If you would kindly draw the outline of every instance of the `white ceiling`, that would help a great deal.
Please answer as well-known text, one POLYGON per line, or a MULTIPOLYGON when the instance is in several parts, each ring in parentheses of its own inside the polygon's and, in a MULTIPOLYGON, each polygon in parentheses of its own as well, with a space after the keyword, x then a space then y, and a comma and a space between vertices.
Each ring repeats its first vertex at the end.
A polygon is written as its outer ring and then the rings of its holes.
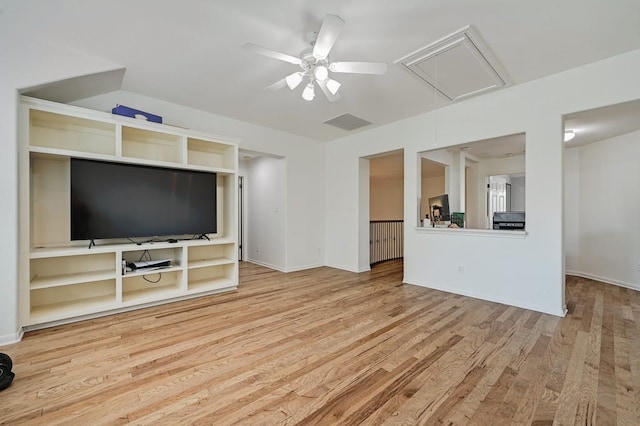
POLYGON ((633 101, 590 110, 573 113, 565 116, 564 121, 565 129, 574 131, 576 135, 574 139, 566 143, 566 147, 575 147, 584 145, 635 131, 640 130, 640 101, 633 101))
POLYGON ((0 29, 9 33, 40 39, 109 60, 127 68, 120 89, 320 140, 332 140, 350 133, 321 123, 346 112, 380 125, 428 111, 445 103, 444 97, 436 100, 432 90, 400 67, 395 61, 468 25, 472 25, 508 75, 512 84, 519 84, 588 63, 640 48, 640 0, 540 0, 536 1, 474 0, 321 0, 215 0, 139 0, 135 1, 115 0, 97 2, 70 0, 0 0, 0 29), (333 76, 342 83, 340 101, 330 104, 320 93, 311 103, 300 99, 301 86, 296 90, 265 91, 264 88, 296 70, 296 66, 241 49, 242 43, 251 42, 295 56, 306 47, 305 34, 317 30, 325 14, 337 14, 346 22, 331 54, 332 61, 383 61, 389 64, 388 73, 382 76, 343 74, 333 76))

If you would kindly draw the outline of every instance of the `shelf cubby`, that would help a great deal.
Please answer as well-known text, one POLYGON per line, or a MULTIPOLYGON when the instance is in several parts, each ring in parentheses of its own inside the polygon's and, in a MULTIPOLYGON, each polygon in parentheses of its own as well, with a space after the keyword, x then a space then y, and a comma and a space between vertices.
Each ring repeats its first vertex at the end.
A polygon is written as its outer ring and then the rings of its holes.
POLYGON ((31 289, 39 289, 63 286, 86 282, 91 282, 102 281, 108 279, 115 279, 115 253, 101 253, 97 254, 32 259, 30 265, 30 284, 31 289))
POLYGON ((153 131, 134 127, 122 126, 122 156, 126 157, 152 161, 182 164, 182 137, 178 135, 153 131))
POLYGON ((63 115, 50 112, 32 109, 29 118, 29 140, 30 146, 70 151, 108 155, 115 155, 115 124, 71 116, 63 115))
POLYGON ((69 187, 70 177, 70 161, 68 157, 52 156, 45 156, 31 153, 30 158, 30 191, 31 195, 30 204, 30 246, 44 246, 69 243, 70 239, 70 191, 69 187))
POLYGON ((31 289, 30 294, 30 317, 32 323, 53 321, 58 319, 89 314, 101 310, 112 309, 116 307, 116 282, 114 278, 109 280, 95 281, 81 283, 55 287, 31 289))
POLYGON ((236 269, 234 263, 223 264, 224 264, 202 266, 202 267, 189 268, 188 273, 188 291, 194 291, 220 290, 226 288, 235 288, 237 285, 236 269))
POLYGON ((228 244, 224 244, 197 246, 192 246, 188 248, 188 265, 189 269, 230 263, 234 263, 236 257, 235 248, 235 244, 230 243, 228 244))
POLYGON ((181 246, 175 246, 177 247, 161 248, 155 249, 151 248, 147 249, 140 249, 123 251, 122 255, 122 259, 128 263, 140 261, 171 259, 171 267, 180 267, 182 264, 182 255, 183 251, 181 246))
POLYGON ((189 165, 204 166, 212 168, 234 170, 236 159, 235 151, 231 145, 224 144, 193 138, 187 138, 187 162, 189 165))
POLYGON ((183 273, 182 270, 172 269, 162 269, 123 276, 122 283, 122 299, 123 303, 131 303, 129 302, 142 303, 181 295, 181 287, 183 273))

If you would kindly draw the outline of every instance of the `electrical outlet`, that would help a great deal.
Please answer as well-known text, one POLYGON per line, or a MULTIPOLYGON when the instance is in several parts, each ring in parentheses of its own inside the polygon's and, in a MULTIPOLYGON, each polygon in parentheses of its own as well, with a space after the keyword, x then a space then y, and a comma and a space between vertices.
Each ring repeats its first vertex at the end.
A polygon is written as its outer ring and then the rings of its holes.
POLYGON ((464 266, 459 266, 458 269, 458 274, 462 275, 463 273, 464 275, 464 266))
POLYGON ((256 252, 260 252, 260 247, 258 246, 256 246, 256 252))

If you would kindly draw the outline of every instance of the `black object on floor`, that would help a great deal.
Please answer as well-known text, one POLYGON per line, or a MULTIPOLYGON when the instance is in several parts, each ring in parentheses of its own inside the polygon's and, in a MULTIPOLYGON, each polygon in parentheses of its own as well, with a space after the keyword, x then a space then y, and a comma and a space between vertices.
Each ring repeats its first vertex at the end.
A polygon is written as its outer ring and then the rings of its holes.
POLYGON ((13 364, 11 358, 7 355, 3 353, 0 353, 0 391, 1 391, 9 387, 15 378, 15 374, 11 371, 13 364))

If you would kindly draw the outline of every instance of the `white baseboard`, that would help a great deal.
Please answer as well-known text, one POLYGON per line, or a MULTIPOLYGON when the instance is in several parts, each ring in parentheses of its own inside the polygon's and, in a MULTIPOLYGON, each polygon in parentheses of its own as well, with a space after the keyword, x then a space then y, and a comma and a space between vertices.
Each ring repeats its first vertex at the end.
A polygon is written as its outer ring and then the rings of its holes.
POLYGON ((455 294, 473 298, 502 304, 530 310, 556 316, 563 317, 567 314, 567 310, 565 306, 559 307, 558 309, 545 305, 544 306, 527 303, 522 303, 522 301, 509 299, 510 298, 488 296, 484 294, 457 288, 452 288, 448 286, 429 285, 410 282, 403 278, 403 283, 455 294))
POLYGON ((266 262, 259 261, 254 259, 247 259, 244 261, 251 263, 261 266, 263 266, 272 269, 282 272, 286 272, 284 269, 279 266, 273 265, 266 262))
POLYGON ((325 265, 321 264, 313 264, 311 265, 307 265, 290 268, 288 268, 284 271, 287 272, 293 272, 311 269, 322 267, 325 265))
POLYGON ((0 346, 10 345, 21 341, 24 334, 24 330, 21 328, 17 333, 5 335, 0 336, 0 346))
POLYGON ((284 268, 264 262, 251 259, 244 260, 244 261, 269 268, 285 273, 300 271, 310 269, 322 267, 326 265, 318 264, 306 265, 290 268, 284 268))
POLYGON ((356 273, 366 272, 366 271, 370 270, 370 268, 368 269, 360 270, 356 268, 352 268, 346 265, 332 264, 328 264, 324 266, 326 266, 331 268, 338 269, 345 271, 356 273))
POLYGON ((580 277, 597 281, 618 286, 640 291, 640 285, 610 278, 596 275, 578 271, 565 270, 565 274, 568 275, 580 277))

